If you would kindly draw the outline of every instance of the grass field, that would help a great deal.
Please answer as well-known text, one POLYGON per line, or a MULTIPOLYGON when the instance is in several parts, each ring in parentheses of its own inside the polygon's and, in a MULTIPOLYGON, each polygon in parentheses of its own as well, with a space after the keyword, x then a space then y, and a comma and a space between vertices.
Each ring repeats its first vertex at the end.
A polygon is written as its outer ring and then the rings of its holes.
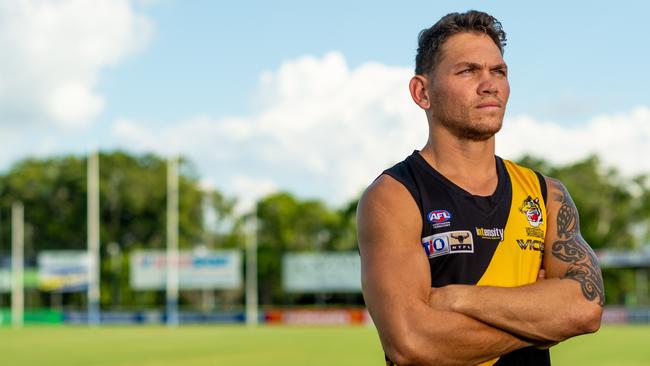
MULTIPOLYGON (((95 329, 83 327, 28 327, 22 330, 0 329, 0 365, 12 366, 61 365, 133 366, 138 365, 156 366, 175 365, 191 366, 206 365, 239 365, 243 366, 264 365, 300 366, 309 365, 383 365, 383 357, 375 330, 367 327, 279 327, 273 326, 251 329, 241 326, 188 326, 175 329, 168 329, 164 327, 104 327, 95 329)), ((650 326, 605 326, 596 334, 574 338, 555 347, 551 350, 553 365, 650 365, 650 326)))

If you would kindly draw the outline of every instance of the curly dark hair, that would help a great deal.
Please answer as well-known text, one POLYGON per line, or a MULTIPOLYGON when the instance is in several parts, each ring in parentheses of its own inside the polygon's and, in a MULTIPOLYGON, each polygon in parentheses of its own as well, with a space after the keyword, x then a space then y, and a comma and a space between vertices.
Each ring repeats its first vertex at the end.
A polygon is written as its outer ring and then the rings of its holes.
POLYGON ((506 44, 506 33, 503 31, 501 23, 495 18, 487 13, 474 10, 471 10, 464 13, 450 13, 443 17, 431 27, 423 30, 419 33, 418 40, 418 48, 416 58, 415 74, 423 75, 428 73, 433 70, 440 56, 440 50, 442 45, 447 39, 456 34, 464 32, 477 33, 481 33, 490 37, 498 47, 502 55, 506 44))

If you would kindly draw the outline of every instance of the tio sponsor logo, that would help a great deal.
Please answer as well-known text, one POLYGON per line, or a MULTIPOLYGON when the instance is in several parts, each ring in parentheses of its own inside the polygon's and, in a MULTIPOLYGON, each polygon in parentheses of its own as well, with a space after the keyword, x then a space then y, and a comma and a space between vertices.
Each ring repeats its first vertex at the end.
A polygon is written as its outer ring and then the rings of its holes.
POLYGON ((432 235, 422 238, 422 244, 426 253, 429 258, 433 258, 443 255, 461 253, 474 253, 474 245, 472 236, 469 231, 451 231, 432 235))
POLYGON ((434 210, 430 212, 429 212, 427 216, 428 217, 428 221, 432 223, 442 223, 447 222, 451 219, 451 215, 448 211, 444 210, 434 210))
POLYGON ((450 250, 448 238, 444 235, 433 235, 422 239, 422 244, 428 257, 433 258, 444 254, 449 253, 450 250))

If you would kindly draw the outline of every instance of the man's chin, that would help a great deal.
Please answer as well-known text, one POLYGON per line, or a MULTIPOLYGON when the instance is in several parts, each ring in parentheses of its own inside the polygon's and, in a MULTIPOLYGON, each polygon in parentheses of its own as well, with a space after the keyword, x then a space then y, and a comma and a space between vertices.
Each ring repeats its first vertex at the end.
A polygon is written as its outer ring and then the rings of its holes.
POLYGON ((441 121, 441 124, 455 136, 461 140, 478 141, 485 141, 493 137, 498 132, 499 132, 502 126, 502 120, 496 120, 490 121, 482 121, 474 124, 468 123, 464 123, 441 121))
POLYGON ((502 125, 499 125, 492 128, 471 128, 473 127, 465 128, 461 128, 453 132, 459 139, 473 141, 484 141, 488 140, 493 137, 496 133, 500 131, 502 125))
POLYGON ((472 141, 480 142, 488 140, 494 136, 498 131, 493 131, 495 132, 468 132, 462 135, 458 136, 460 139, 472 141))

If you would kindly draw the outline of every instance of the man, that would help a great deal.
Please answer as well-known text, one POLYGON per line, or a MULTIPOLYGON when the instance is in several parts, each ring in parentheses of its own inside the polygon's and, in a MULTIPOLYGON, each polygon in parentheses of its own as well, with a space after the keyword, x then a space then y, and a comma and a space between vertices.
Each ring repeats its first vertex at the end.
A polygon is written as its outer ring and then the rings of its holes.
POLYGON ((596 256, 580 234, 577 209, 561 182, 495 156, 495 133, 500 130, 509 93, 508 70, 502 56, 506 38, 499 22, 487 13, 471 11, 446 15, 432 27, 420 32, 415 74, 408 85, 414 102, 425 111, 429 127, 428 141, 425 146, 379 176, 367 189, 360 200, 357 217, 362 268, 363 294, 370 313, 377 327, 388 365, 462 365, 483 363, 489 365, 550 365, 549 347, 570 337, 599 330, 604 299, 602 279, 596 256))

